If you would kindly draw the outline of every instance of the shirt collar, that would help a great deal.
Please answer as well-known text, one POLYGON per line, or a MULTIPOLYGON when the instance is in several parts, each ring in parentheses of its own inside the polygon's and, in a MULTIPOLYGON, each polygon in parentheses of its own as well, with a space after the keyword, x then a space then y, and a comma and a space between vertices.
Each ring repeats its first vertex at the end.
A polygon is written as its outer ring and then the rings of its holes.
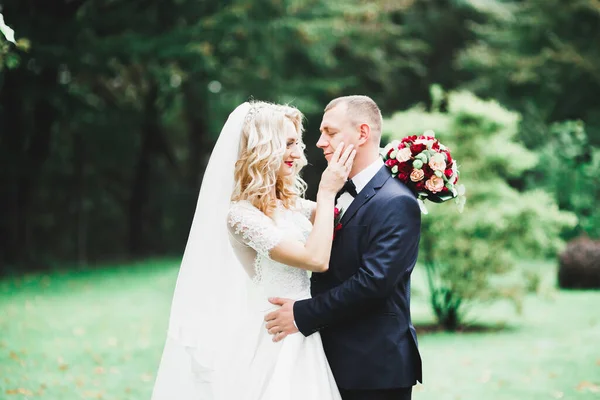
POLYGON ((378 172, 384 164, 381 158, 379 156, 376 161, 375 161, 366 168, 361 171, 351 179, 355 185, 357 193, 361 193, 360 192, 378 172))

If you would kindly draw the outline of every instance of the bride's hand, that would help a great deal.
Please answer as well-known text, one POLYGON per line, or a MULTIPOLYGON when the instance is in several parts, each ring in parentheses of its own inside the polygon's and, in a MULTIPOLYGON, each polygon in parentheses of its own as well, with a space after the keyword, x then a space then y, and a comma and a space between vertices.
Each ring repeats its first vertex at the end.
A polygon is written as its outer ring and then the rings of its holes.
POLYGON ((319 193, 325 194, 326 193, 335 195, 344 185, 348 178, 356 153, 353 145, 349 145, 344 149, 343 143, 340 143, 333 154, 326 169, 323 173, 319 186, 319 193), (342 149, 344 150, 342 154, 342 149))

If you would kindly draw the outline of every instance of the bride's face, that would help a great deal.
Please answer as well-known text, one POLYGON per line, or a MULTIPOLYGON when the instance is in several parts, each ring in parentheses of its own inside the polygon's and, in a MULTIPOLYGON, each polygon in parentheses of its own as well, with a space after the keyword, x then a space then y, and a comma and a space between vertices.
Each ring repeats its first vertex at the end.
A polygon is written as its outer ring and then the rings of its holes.
POLYGON ((286 137, 286 149, 283 158, 283 162, 278 173, 280 177, 290 176, 294 174, 296 170, 296 162, 302 157, 302 150, 300 146, 298 134, 293 123, 286 119, 285 125, 286 137))

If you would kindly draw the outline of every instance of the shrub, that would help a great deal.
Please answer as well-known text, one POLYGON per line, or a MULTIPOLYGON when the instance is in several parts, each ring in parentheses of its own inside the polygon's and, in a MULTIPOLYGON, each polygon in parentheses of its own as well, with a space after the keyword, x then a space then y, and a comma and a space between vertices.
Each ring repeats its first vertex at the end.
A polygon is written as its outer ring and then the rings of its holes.
POLYGON ((444 111, 435 108, 438 103, 433 92, 434 111, 430 111, 417 107, 395 114, 384 122, 384 133, 391 140, 433 129, 440 140, 451 149, 453 157, 457 160, 461 174, 459 182, 466 186, 467 202, 463 213, 459 214, 453 204, 426 204, 430 215, 423 215, 422 222, 420 262, 426 267, 432 310, 440 324, 449 330, 456 330, 464 321, 466 312, 472 304, 504 299, 511 301, 520 309, 523 286, 508 279, 522 259, 554 257, 564 244, 560 233, 571 228, 577 223, 575 215, 560 210, 551 194, 542 190, 521 191, 510 183, 529 174, 538 161, 537 156, 518 142, 520 115, 503 107, 496 102, 483 100, 468 92, 451 92, 444 94, 447 106, 444 111))
POLYGON ((591 240, 590 238, 583 236, 570 241, 565 249, 560 256, 560 264, 558 274, 558 282, 560 287, 564 289, 600 289, 600 240, 591 240))

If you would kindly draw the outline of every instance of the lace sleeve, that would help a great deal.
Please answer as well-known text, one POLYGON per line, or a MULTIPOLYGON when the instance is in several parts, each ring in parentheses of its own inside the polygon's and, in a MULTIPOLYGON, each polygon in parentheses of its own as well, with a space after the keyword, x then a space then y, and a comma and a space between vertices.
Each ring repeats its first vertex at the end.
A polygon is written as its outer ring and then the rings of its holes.
POLYGON ((308 219, 312 222, 314 221, 314 215, 316 208, 316 202, 311 201, 306 199, 300 198, 297 203, 297 207, 302 213, 308 219))
POLYGON ((269 253, 281 240, 283 235, 281 231, 275 224, 273 220, 249 203, 243 202, 238 202, 231 205, 228 215, 228 226, 230 231, 238 241, 239 241, 255 250, 258 254, 269 257, 269 253))

